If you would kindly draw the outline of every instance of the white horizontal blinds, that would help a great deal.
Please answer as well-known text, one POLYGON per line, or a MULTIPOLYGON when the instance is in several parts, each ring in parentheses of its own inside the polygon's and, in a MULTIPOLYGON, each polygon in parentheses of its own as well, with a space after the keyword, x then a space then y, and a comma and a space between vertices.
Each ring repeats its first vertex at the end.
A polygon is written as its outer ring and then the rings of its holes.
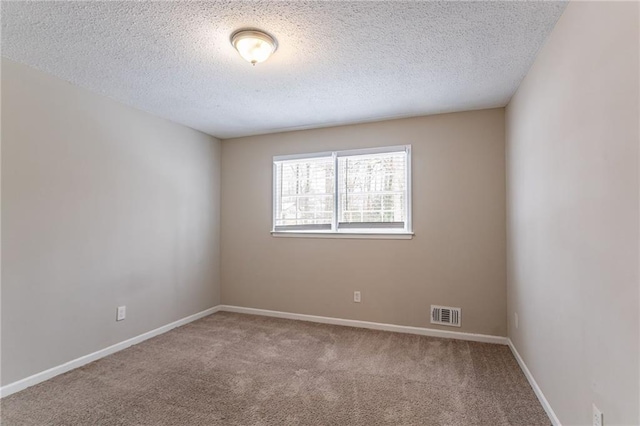
POLYGON ((333 218, 335 178, 334 163, 333 157, 306 158, 289 160, 274 161, 275 181, 275 217, 274 230, 330 230, 333 218))
POLYGON ((407 181, 407 155, 406 150, 393 152, 339 156, 338 161, 338 185, 339 189, 338 228, 405 228, 405 223, 407 219, 406 211, 407 181))

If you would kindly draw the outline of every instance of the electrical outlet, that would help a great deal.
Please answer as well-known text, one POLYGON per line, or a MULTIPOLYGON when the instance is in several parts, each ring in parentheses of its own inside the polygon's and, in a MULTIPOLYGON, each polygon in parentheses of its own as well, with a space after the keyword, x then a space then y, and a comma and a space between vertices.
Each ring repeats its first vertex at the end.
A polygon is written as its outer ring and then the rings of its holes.
POLYGON ((604 425, 603 418, 603 414, 593 403, 592 407, 593 411, 593 426, 602 426, 604 425))
POLYGON ((515 323, 515 328, 518 329, 519 327, 519 318, 517 313, 514 313, 515 323))
POLYGON ((356 303, 360 303, 361 301, 361 292, 359 291, 354 291, 354 302, 356 303))
POLYGON ((126 317, 126 306, 121 306, 117 308, 117 314, 116 321, 121 321, 125 319, 126 317))

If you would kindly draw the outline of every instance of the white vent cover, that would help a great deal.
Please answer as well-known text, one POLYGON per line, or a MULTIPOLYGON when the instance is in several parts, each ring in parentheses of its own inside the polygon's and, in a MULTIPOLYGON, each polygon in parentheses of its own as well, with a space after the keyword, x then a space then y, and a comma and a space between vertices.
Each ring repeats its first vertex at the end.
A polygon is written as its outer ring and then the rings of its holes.
POLYGON ((449 326, 453 326, 460 327, 461 323, 461 309, 459 308, 448 307, 433 305, 431 305, 431 323, 449 326))

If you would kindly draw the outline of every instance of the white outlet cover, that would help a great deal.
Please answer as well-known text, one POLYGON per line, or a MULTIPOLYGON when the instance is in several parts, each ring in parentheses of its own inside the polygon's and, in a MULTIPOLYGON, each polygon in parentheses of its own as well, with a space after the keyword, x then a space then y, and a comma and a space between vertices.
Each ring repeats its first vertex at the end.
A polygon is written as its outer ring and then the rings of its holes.
POLYGON ((360 291, 354 291, 354 302, 358 303, 361 302, 361 295, 360 291))
POLYGON ((121 306, 117 308, 117 314, 116 321, 121 321, 125 319, 126 317, 126 306, 121 306))
POLYGON ((603 414, 593 403, 592 407, 593 411, 593 423, 592 421, 593 426, 603 426, 603 414))

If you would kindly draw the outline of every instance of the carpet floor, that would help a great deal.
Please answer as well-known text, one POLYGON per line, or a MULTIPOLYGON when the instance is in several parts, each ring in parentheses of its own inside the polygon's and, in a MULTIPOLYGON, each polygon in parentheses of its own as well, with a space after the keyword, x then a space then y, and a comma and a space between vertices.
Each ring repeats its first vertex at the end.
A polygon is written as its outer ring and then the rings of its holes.
POLYGON ((462 341, 221 312, 209 316, 2 399, 0 413, 3 426, 24 425, 287 425, 550 425, 548 418, 507 346, 462 341))

